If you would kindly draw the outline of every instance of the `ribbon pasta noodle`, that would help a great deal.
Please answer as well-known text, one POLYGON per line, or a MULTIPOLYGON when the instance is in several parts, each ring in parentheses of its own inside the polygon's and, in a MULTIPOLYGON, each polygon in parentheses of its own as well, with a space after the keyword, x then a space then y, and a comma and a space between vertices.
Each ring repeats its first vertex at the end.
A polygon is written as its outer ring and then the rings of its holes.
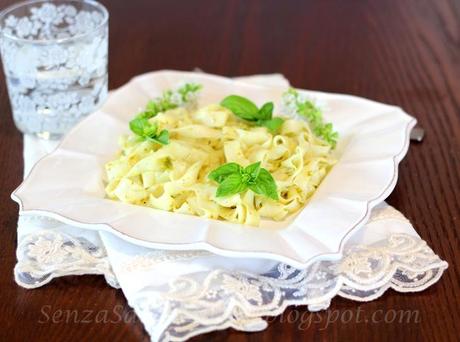
POLYGON ((172 109, 159 114, 149 120, 156 123, 162 129, 168 129, 170 136, 169 144, 163 146, 150 140, 141 140, 135 136, 122 136, 119 142, 121 149, 116 159, 107 163, 105 167, 107 180, 106 193, 109 198, 132 204, 141 205, 169 211, 257 226, 262 218, 281 220, 302 208, 308 201, 335 161, 331 156, 331 147, 313 134, 306 121, 286 118, 278 134, 273 136, 265 127, 257 127, 236 117, 227 109, 218 105, 211 105, 195 110, 180 108, 172 109), (279 196, 278 201, 248 191, 223 198, 214 196, 218 185, 207 177, 211 171, 223 164, 233 162, 245 166, 258 161, 271 173, 276 182, 279 196))

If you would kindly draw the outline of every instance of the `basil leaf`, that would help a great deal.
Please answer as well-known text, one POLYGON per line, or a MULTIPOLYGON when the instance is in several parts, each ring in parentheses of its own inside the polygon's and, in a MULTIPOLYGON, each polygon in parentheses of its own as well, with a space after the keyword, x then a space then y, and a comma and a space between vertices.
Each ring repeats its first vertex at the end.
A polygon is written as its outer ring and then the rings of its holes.
POLYGON ((258 194, 262 195, 278 201, 278 195, 275 181, 269 171, 260 167, 261 162, 256 162, 243 169, 241 166, 236 163, 228 163, 212 171, 207 177, 219 183, 216 193, 216 197, 221 197, 233 195, 244 191, 248 188, 258 194))
POLYGON ((259 121, 259 124, 262 126, 266 127, 271 133, 276 134, 284 122, 284 121, 281 117, 278 117, 268 120, 259 121))
POLYGON ((144 127, 148 124, 148 120, 142 117, 138 117, 130 121, 129 126, 132 132, 139 136, 144 136, 144 127))
POLYGON ((242 175, 239 173, 234 173, 226 177, 224 181, 222 181, 217 189, 216 193, 216 197, 224 197, 233 195, 241 192, 247 189, 248 185, 242 181, 242 175))
POLYGON ((157 124, 149 122, 149 120, 143 117, 138 117, 130 121, 129 125, 131 130, 138 136, 143 139, 149 139, 159 143, 165 145, 169 143, 169 133, 167 130, 163 130, 157 135, 158 128, 157 124))
POLYGON ((258 119, 258 111, 259 113, 257 106, 253 102, 246 98, 241 96, 235 95, 230 95, 223 99, 220 104, 231 111, 237 116, 245 120, 254 121, 258 119))
POLYGON ((261 166, 261 162, 260 161, 252 164, 251 164, 244 169, 244 173, 246 173, 249 177, 249 181, 253 181, 254 182, 257 178, 261 169, 260 164, 261 166))
POLYGON ((275 181, 269 171, 263 168, 261 168, 258 176, 254 184, 249 184, 249 188, 254 192, 258 194, 263 195, 270 198, 274 200, 278 200, 278 196, 277 189, 275 181))
POLYGON ((167 145, 169 142, 169 132, 165 129, 161 131, 159 135, 153 138, 154 140, 163 145, 167 145))
POLYGON ((144 131, 143 136, 145 137, 152 138, 156 137, 157 133, 158 127, 156 123, 151 123, 147 121, 147 122, 144 126, 144 131))
POLYGON ((208 178, 217 182, 217 183, 221 183, 230 175, 236 173, 240 174, 242 167, 236 163, 231 162, 223 165, 212 171, 208 176, 208 178))
POLYGON ((261 107, 258 113, 258 118, 262 120, 268 120, 272 118, 273 111, 274 107, 273 102, 267 102, 261 107))

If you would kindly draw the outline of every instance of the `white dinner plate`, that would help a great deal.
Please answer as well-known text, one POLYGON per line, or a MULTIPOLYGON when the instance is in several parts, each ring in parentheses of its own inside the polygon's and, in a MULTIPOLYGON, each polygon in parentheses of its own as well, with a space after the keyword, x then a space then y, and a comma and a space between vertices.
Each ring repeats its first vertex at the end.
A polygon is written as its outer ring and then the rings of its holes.
POLYGON ((262 257, 285 262, 297 267, 304 267, 319 257, 332 259, 340 257, 342 248, 348 237, 365 223, 373 207, 385 199, 393 190, 397 180, 398 164, 407 152, 410 132, 417 121, 396 107, 353 96, 309 91, 300 91, 327 104, 325 119, 333 123, 341 136, 335 152, 338 162, 323 181, 309 202, 298 214, 280 222, 263 220, 258 228, 132 205, 104 198, 104 163, 113 159, 118 149, 118 136, 129 132, 128 121, 152 98, 184 81, 201 83, 203 87, 199 100, 200 105, 216 103, 229 94, 240 94, 252 99, 259 104, 273 100, 278 110, 282 94, 286 89, 281 87, 254 85, 218 76, 191 72, 159 71, 138 76, 111 94, 102 108, 79 123, 63 140, 56 150, 39 161, 21 185, 13 192, 12 197, 20 206, 20 215, 41 215, 50 217, 81 228, 105 230, 133 243, 154 248, 182 250, 207 250, 221 255, 244 257, 262 257))

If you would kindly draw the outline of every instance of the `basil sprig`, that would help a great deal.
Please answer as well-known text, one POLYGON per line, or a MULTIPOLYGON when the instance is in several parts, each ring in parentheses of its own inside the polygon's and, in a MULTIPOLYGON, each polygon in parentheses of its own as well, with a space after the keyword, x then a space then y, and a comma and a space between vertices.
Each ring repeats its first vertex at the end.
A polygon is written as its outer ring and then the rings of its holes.
POLYGON ((252 101, 244 97, 237 95, 230 95, 223 99, 220 104, 231 111, 237 116, 244 120, 252 122, 258 126, 266 127, 271 133, 276 134, 282 125, 284 121, 281 117, 277 117, 273 118, 273 111, 274 107, 273 102, 267 102, 259 109, 252 101))
POLYGON ((332 123, 326 123, 324 120, 322 111, 315 103, 301 95, 296 89, 291 88, 283 94, 283 104, 286 109, 295 114, 306 119, 309 123, 312 130, 315 135, 330 145, 333 150, 336 147, 339 136, 338 132, 334 130, 332 123))
POLYGON ((194 101, 195 97, 202 87, 200 84, 190 83, 186 83, 175 90, 165 90, 161 96, 149 101, 144 110, 137 115, 129 124, 131 131, 144 140, 151 140, 164 145, 169 144, 169 132, 165 129, 158 133, 158 125, 147 120, 152 118, 162 112, 182 106, 186 105, 194 101))
POLYGON ((277 187, 275 181, 269 171, 260 167, 260 162, 253 163, 244 168, 236 163, 232 162, 223 165, 212 171, 208 176, 209 179, 213 180, 219 184, 216 193, 216 197, 224 197, 229 196, 246 191, 248 189, 252 190, 254 193, 259 194, 277 201, 278 199, 277 187))
POLYGON ((169 132, 165 129, 159 132, 157 123, 152 123, 146 118, 142 117, 138 117, 132 120, 131 120, 129 124, 131 131, 141 138, 145 140, 150 140, 166 146, 169 142, 169 132))
POLYGON ((161 96, 149 101, 146 106, 144 110, 137 115, 138 117, 151 118, 162 112, 182 106, 183 106, 194 100, 198 92, 201 90, 202 86, 201 84, 191 83, 186 83, 178 88, 174 90, 169 89, 163 92, 161 96))

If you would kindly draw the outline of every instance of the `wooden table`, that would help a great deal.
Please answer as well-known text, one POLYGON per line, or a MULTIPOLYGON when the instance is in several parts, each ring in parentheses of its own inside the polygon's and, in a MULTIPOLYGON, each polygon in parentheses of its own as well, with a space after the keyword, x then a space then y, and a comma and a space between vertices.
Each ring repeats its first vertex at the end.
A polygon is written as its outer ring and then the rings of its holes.
MULTIPOLYGON (((451 264, 439 283, 421 293, 405 294, 390 291, 371 303, 358 303, 338 298, 334 299, 330 309, 311 321, 310 326, 299 327, 300 321, 292 322, 296 314, 305 312, 306 308, 299 307, 272 321, 265 332, 251 334, 227 330, 196 337, 195 341, 216 340, 241 341, 271 340, 414 341, 458 341, 460 249, 459 233, 460 194, 460 2, 452 0, 306 1, 178 1, 140 1, 106 0, 110 15, 110 86, 115 89, 135 75, 151 70, 164 69, 190 70, 198 66, 208 72, 230 76, 278 72, 283 74, 297 87, 332 92, 349 93, 400 106, 416 117, 426 132, 426 140, 420 144, 412 144, 408 155, 401 165, 398 185, 388 200, 412 221, 420 234, 439 255, 451 264), (368 322, 332 323, 326 328, 324 323, 329 312, 349 310, 355 318, 359 311, 369 316, 379 310, 419 310, 419 322, 368 322)), ((129 341, 148 340, 148 336, 129 308, 121 291, 110 288, 101 276, 82 276, 57 279, 42 289, 26 290, 17 286, 12 278, 15 261, 17 206, 8 196, 22 179, 22 137, 13 124, 3 78, 0 89, 0 124, 0 223, 0 273, 0 341, 57 340, 75 341, 120 340, 129 341), (115 306, 130 318, 121 323, 96 323, 95 313, 107 311, 109 319, 115 306), (80 321, 43 322, 46 317, 60 310, 77 310, 80 321), (91 309, 90 324, 81 320, 86 311, 91 309)), ((1 0, 0 8, 13 1, 1 0)))

